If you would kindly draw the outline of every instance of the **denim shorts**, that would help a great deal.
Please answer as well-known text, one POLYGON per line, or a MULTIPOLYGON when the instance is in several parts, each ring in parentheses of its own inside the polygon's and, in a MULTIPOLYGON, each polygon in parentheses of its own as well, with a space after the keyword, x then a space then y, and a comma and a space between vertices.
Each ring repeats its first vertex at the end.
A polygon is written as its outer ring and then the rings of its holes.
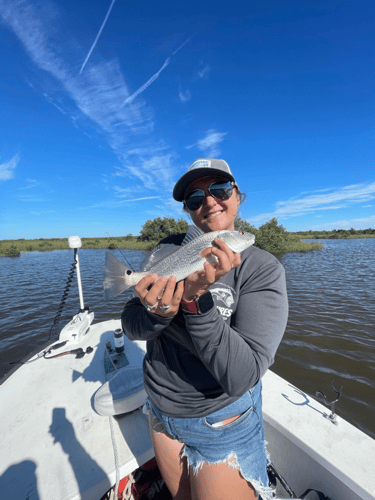
POLYGON ((164 416, 147 397, 144 411, 151 410, 151 424, 155 432, 166 432, 171 436, 185 445, 180 458, 187 457, 188 464, 196 475, 204 463, 217 463, 226 462, 233 468, 238 469, 243 477, 251 483, 257 494, 261 495, 263 500, 272 499, 273 490, 269 486, 267 471, 267 465, 269 461, 265 446, 262 412, 261 380, 254 387, 233 403, 213 413, 201 418, 176 418, 164 416), (241 417, 228 424, 220 425, 222 421, 238 415, 241 417))

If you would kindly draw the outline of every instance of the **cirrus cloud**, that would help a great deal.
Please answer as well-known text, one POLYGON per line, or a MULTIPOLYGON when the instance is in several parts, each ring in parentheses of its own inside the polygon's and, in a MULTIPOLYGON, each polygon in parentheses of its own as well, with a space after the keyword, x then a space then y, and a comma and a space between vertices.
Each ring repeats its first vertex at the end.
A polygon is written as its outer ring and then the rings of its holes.
POLYGON ((10 179, 14 178, 15 169, 16 169, 20 160, 20 158, 19 154, 16 154, 12 159, 5 163, 1 164, 0 165, 0 181, 10 180, 10 179))
POLYGON ((198 142, 192 145, 186 146, 186 149, 190 149, 196 147, 201 151, 202 151, 209 157, 213 158, 218 156, 221 152, 218 146, 223 140, 227 133, 218 132, 213 129, 207 130, 206 136, 202 139, 198 140, 198 142))
POLYGON ((275 211, 256 215, 250 219, 253 224, 260 224, 274 217, 278 219, 301 216, 319 211, 341 209, 352 205, 365 203, 375 199, 375 181, 367 184, 363 183, 346 186, 339 188, 324 189, 323 191, 318 191, 311 193, 301 193, 307 196, 300 195, 285 201, 280 201, 276 203, 275 211))

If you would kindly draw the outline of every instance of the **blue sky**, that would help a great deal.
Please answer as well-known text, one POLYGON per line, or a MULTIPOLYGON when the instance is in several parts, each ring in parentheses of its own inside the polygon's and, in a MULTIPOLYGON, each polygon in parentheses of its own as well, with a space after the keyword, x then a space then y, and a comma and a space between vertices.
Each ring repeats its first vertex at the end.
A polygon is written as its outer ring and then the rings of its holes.
POLYGON ((257 227, 274 216, 289 230, 375 227, 374 95, 375 83, 375 5, 373 1, 299 1, 265 0, 261 2, 152 2, 41 0, 0 0, 0 111, 0 239, 67 237, 72 234, 93 237, 138 234, 144 221, 160 216, 182 217, 181 206, 171 198, 173 185, 194 159, 201 157, 221 157, 229 163, 242 191, 248 194, 239 214, 257 227))

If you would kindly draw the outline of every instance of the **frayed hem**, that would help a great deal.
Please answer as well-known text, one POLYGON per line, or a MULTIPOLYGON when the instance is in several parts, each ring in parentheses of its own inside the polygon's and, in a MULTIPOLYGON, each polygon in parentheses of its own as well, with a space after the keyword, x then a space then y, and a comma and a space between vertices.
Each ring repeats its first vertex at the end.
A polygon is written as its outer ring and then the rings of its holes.
POLYGON ((258 498, 264 500, 276 500, 275 495, 276 490, 269 486, 265 486, 261 480, 257 480, 247 477, 243 472, 238 462, 236 454, 233 451, 230 455, 224 459, 210 462, 203 460, 198 461, 196 464, 192 464, 189 455, 186 451, 186 444, 181 451, 181 459, 186 457, 187 461, 188 470, 189 472, 191 468, 194 475, 197 475, 199 471, 205 464, 209 464, 216 465, 221 463, 225 463, 233 469, 238 470, 241 475, 253 488, 258 498))

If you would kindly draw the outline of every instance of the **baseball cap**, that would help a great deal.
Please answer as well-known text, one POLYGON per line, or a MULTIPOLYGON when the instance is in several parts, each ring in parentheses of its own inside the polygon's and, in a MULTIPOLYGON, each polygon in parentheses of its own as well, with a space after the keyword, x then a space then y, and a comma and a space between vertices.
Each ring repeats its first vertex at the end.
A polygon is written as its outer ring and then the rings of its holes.
POLYGON ((180 178, 177 182, 173 190, 173 198, 178 201, 183 201, 186 188, 193 182, 198 179, 204 177, 214 177, 216 176, 223 177, 235 183, 235 180, 227 162, 221 159, 197 159, 192 164, 187 171, 180 178))

